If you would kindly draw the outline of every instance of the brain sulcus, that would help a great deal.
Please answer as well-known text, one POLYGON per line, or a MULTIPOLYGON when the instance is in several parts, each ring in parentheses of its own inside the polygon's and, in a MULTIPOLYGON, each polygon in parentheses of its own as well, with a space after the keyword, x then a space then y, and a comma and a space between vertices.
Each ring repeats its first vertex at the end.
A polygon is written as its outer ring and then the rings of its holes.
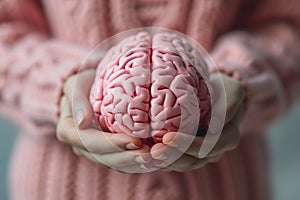
POLYGON ((146 143, 160 143, 165 132, 176 131, 191 134, 198 130, 198 133, 207 129, 210 117, 211 101, 207 83, 208 73, 208 69, 198 51, 191 45, 187 39, 177 34, 165 32, 152 34, 147 32, 140 32, 126 38, 110 49, 98 65, 95 80, 90 93, 90 99, 97 121, 103 131, 108 131, 114 133, 127 133, 141 138, 146 143))

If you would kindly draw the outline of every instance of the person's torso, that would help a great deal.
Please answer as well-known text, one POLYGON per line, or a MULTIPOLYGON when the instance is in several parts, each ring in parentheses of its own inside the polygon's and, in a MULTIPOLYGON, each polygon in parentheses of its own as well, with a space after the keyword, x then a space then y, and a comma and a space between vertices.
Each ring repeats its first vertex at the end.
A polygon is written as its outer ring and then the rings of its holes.
POLYGON ((91 0, 87 1, 83 0, 42 0, 44 11, 49 24, 49 27, 54 37, 87 46, 92 47, 112 35, 130 29, 140 27, 148 27, 150 26, 167 28, 179 31, 190 36, 206 48, 209 49, 213 41, 218 35, 227 30, 232 26, 238 5, 238 0, 225 1, 221 0, 162 0, 91 0))

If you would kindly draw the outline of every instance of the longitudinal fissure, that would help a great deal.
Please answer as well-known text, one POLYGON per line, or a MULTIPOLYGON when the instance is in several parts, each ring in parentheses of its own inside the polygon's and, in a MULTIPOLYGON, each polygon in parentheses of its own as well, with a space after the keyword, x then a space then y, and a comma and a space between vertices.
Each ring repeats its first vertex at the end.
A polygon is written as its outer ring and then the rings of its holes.
POLYGON ((148 116, 149 132, 149 137, 151 137, 152 130, 151 121, 152 121, 151 116, 152 116, 151 112, 151 108, 152 94, 151 95, 152 81, 153 81, 152 78, 153 63, 152 57, 153 53, 152 44, 152 39, 154 38, 150 37, 149 41, 148 60, 149 64, 148 62, 149 70, 149 82, 150 80, 148 91, 149 89, 149 109, 148 116))

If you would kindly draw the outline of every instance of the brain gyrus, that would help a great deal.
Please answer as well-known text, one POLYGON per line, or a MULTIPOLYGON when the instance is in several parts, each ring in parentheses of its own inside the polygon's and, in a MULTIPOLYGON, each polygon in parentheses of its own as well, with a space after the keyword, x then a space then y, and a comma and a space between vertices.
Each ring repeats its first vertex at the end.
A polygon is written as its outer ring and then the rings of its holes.
POLYGON ((178 131, 191 134, 200 129, 207 128, 210 113, 211 103, 208 86, 204 79, 208 77, 208 69, 200 55, 185 38, 173 33, 160 33, 152 34, 145 32, 140 33, 127 37, 108 51, 98 66, 94 83, 91 89, 90 100, 97 120, 102 130, 116 133, 120 132, 130 134, 144 139, 144 141, 150 139, 155 143, 161 142, 163 135, 167 132, 174 131, 178 131))

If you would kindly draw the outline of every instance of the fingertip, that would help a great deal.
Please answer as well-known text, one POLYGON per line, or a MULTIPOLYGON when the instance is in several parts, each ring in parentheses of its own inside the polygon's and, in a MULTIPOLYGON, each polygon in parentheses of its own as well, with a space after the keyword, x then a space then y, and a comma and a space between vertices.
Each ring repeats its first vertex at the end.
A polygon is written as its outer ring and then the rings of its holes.
POLYGON ((162 149, 166 147, 166 145, 162 143, 156 143, 158 144, 154 144, 151 149, 151 151, 156 151, 162 149))
POLYGON ((125 145, 125 147, 126 149, 131 150, 139 149, 145 146, 143 145, 145 144, 143 144, 141 139, 137 137, 129 135, 124 133, 128 138, 128 139, 132 141, 130 143, 125 145), (130 145, 128 146, 132 148, 127 148, 126 146, 128 145, 130 145))
POLYGON ((158 157, 166 150, 167 146, 165 144, 161 143, 156 143, 158 144, 153 145, 150 150, 150 152, 153 158, 157 158, 158 157))
POLYGON ((131 150, 135 150, 141 148, 139 147, 141 146, 137 145, 136 144, 131 142, 131 143, 126 144, 125 147, 126 149, 131 150))
POLYGON ((190 145, 195 138, 195 136, 193 135, 189 135, 184 133, 178 132, 169 132, 165 134, 163 138, 163 143, 168 146, 175 148, 179 150, 184 149, 185 147, 190 145))
POLYGON ((124 133, 118 133, 116 134, 112 134, 111 137, 112 142, 121 148, 125 149, 126 150, 133 150, 140 149, 143 145, 141 139, 138 138, 124 133))
POLYGON ((166 133, 163 137, 162 142, 165 144, 170 144, 175 141, 176 138, 179 133, 175 132, 170 132, 166 133))

